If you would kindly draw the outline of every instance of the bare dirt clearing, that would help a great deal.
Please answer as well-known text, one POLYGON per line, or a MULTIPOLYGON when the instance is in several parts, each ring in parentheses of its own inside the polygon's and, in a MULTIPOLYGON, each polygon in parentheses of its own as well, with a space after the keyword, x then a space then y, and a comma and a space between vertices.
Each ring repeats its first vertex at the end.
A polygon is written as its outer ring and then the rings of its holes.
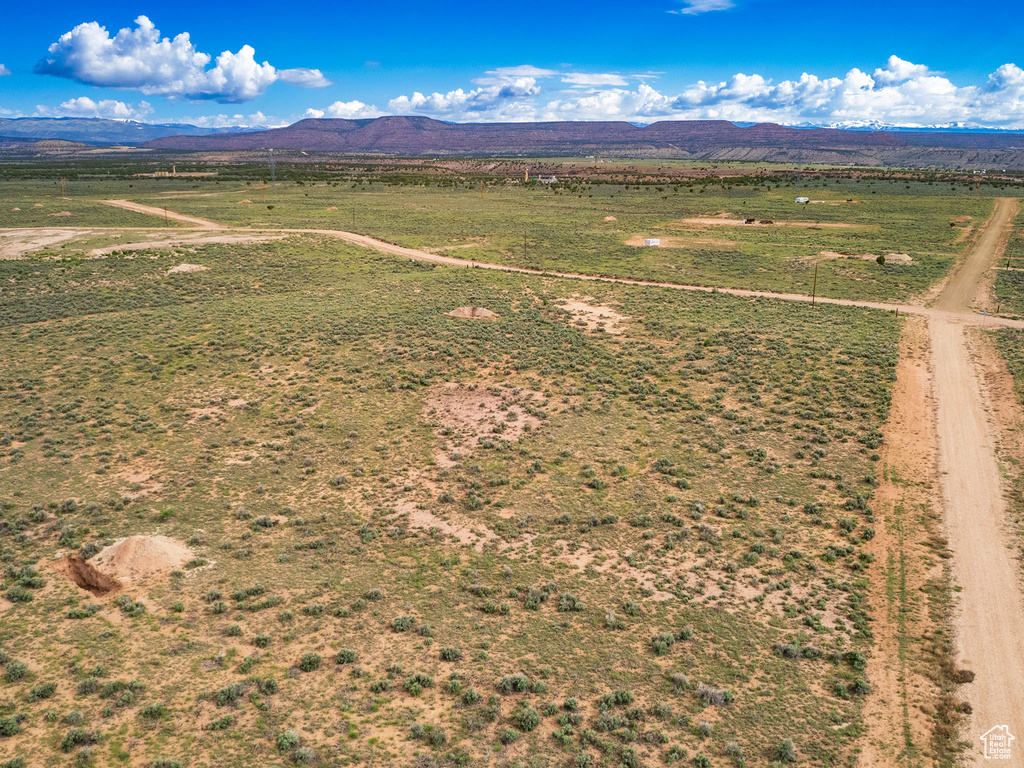
MULTIPOLYGON (((725 239, 704 237, 667 237, 658 235, 660 242, 658 246, 653 247, 671 248, 684 248, 696 245, 709 245, 726 247, 739 245, 738 242, 725 239)), ((625 241, 625 245, 636 247, 651 247, 645 245, 646 236, 636 235, 625 241)))
POLYGON ((0 259, 7 260, 20 259, 28 254, 54 246, 72 240, 94 234, 92 230, 76 229, 19 228, 0 230, 0 259))
POLYGON ((181 247, 188 248, 208 244, 251 244, 283 239, 288 235, 228 233, 214 235, 199 233, 182 233, 169 236, 131 243, 117 244, 89 250, 89 256, 96 257, 107 255, 115 252, 157 249, 169 249, 181 247))
POLYGON ((614 335, 623 333, 625 323, 629 318, 606 306, 592 304, 587 302, 596 301, 591 297, 566 299, 560 308, 572 316, 574 325, 580 325, 592 331, 602 331, 614 335))
POLYGON ((199 272, 204 271, 208 271, 209 268, 202 265, 185 263, 182 263, 168 270, 167 274, 168 276, 174 274, 199 272))
POLYGON ((755 223, 745 223, 745 219, 729 218, 686 218, 667 224, 673 227, 704 226, 772 227, 791 227, 815 229, 821 228, 840 229, 862 229, 877 228, 870 225, 858 225, 846 223, 828 222, 821 223, 808 221, 781 221, 777 220, 767 221, 759 220, 755 223))
POLYGON ((480 440, 491 439, 495 441, 515 442, 526 432, 537 428, 542 420, 526 411, 530 405, 543 399, 540 394, 523 390, 502 390, 496 387, 488 388, 475 385, 447 384, 433 392, 425 401, 423 411, 425 420, 436 426, 439 435, 449 446, 435 457, 439 466, 451 466, 456 460, 452 458, 453 450, 472 451, 480 440))

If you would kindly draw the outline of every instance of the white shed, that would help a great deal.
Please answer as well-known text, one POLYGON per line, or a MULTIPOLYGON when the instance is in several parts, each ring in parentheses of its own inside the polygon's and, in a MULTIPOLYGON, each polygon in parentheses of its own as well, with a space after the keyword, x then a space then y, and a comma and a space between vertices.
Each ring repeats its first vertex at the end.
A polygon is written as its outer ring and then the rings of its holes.
POLYGON ((795 200, 796 203, 801 204, 808 204, 811 200, 807 197, 797 197, 795 200))
POLYGON ((649 238, 644 240, 644 246, 660 246, 660 238, 649 238))

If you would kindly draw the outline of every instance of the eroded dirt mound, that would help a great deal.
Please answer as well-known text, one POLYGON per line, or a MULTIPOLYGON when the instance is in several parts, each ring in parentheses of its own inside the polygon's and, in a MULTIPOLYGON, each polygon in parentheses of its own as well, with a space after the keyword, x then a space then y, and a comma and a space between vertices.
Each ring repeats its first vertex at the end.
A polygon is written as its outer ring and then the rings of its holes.
POLYGON ((468 306, 466 307, 460 307, 445 313, 445 315, 458 318, 477 319, 493 319, 498 318, 498 315, 492 311, 482 307, 468 306))
POLYGON ((152 575, 166 573, 180 568, 194 557, 193 552, 183 544, 171 538, 160 536, 132 536, 117 541, 104 549, 91 560, 91 564, 106 575, 121 581, 133 580, 152 575))
POLYGON ((54 571, 62 575, 80 588, 85 590, 96 596, 103 596, 119 590, 122 586, 119 581, 99 571, 88 562, 75 555, 67 555, 56 562, 53 566, 54 571))
POLYGON ((209 268, 202 265, 195 264, 183 263, 168 270, 167 275, 176 274, 198 272, 203 271, 207 271, 209 268))
POLYGON ((452 454, 464 454, 476 448, 484 440, 516 442, 526 431, 535 429, 542 423, 539 418, 527 412, 526 407, 540 403, 544 396, 531 391, 512 388, 493 387, 487 388, 474 385, 448 384, 432 392, 425 401, 423 410, 425 419, 436 426, 438 434, 444 442, 443 451, 435 457, 440 466, 451 466, 456 460, 452 454))
POLYGON ((608 222, 611 221, 615 221, 618 219, 614 216, 606 216, 605 218, 604 216, 604 221, 608 222))

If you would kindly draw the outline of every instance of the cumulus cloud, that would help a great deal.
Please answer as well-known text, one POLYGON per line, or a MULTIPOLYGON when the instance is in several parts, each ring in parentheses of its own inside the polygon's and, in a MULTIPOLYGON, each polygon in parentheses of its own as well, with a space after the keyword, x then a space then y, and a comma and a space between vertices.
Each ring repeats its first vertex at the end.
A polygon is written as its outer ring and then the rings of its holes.
POLYGON ((669 13, 685 15, 695 15, 708 12, 728 10, 734 7, 732 0, 683 0, 683 8, 670 10, 669 13))
POLYGON ((331 81, 326 78, 319 69, 294 68, 292 69, 283 69, 277 71, 278 76, 281 81, 296 86, 310 88, 317 88, 326 87, 332 85, 331 81))
POLYGON ((294 85, 320 87, 329 83, 318 70, 298 69, 277 71, 268 61, 257 63, 253 47, 244 44, 236 54, 226 50, 217 56, 213 67, 208 67, 213 57, 196 49, 186 31, 172 38, 163 37, 150 19, 143 15, 134 20, 137 27, 120 29, 113 37, 97 21, 79 24, 48 47, 48 55, 36 64, 35 72, 66 78, 89 85, 137 90, 147 95, 178 96, 194 100, 213 100, 223 103, 245 102, 262 95, 271 84, 279 79, 294 85))
POLYGON ((4 64, 0 63, 0 77, 10 75, 12 74, 10 69, 7 68, 4 64))
POLYGON ((624 86, 628 84, 627 79, 621 75, 610 73, 568 73, 561 78, 561 82, 571 85, 596 87, 597 86, 624 86))
POLYGON ((36 112, 41 116, 77 117, 139 120, 153 113, 153 108, 148 102, 142 101, 137 105, 132 105, 118 100, 106 99, 97 101, 86 96, 66 100, 57 107, 50 107, 43 105, 37 105, 36 112))
POLYGON ((420 113, 447 119, 455 119, 459 115, 477 116, 478 120, 486 117, 493 120, 510 118, 509 111, 519 111, 515 100, 532 98, 541 92, 534 77, 514 77, 502 83, 478 88, 467 91, 459 89, 443 93, 435 92, 427 96, 417 91, 410 96, 402 95, 388 102, 388 111, 392 114, 420 113))
POLYGON ((307 109, 305 114, 306 118, 321 118, 325 117, 347 119, 356 119, 375 118, 385 114, 375 106, 366 104, 357 100, 347 102, 337 101, 323 109, 307 109))
POLYGON ((1024 129, 1024 70, 1011 62, 1000 67, 980 85, 959 85, 925 66, 892 55, 884 65, 873 70, 853 68, 840 77, 805 73, 797 78, 778 81, 759 73, 740 73, 720 82, 700 81, 671 92, 641 82, 636 88, 624 87, 628 81, 642 79, 634 74, 599 74, 546 70, 531 65, 492 70, 476 81, 479 88, 398 96, 386 104, 389 114, 422 114, 453 121, 615 120, 646 122, 662 119, 719 119, 740 122, 774 122, 793 125, 891 125, 910 126, 963 125, 1024 129))

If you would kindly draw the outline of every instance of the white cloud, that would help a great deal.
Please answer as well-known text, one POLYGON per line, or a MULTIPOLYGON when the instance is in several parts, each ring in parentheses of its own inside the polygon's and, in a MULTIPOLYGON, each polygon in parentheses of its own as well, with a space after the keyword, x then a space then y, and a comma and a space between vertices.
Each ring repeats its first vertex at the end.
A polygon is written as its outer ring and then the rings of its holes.
POLYGON ((53 108, 42 105, 36 106, 36 112, 41 116, 78 117, 139 120, 153 113, 153 108, 148 102, 142 101, 136 106, 120 101, 108 99, 96 101, 86 96, 66 100, 57 107, 53 108))
POLYGON ((0 64, 0 77, 10 75, 12 74, 11 70, 1 63, 0 64))
POLYGON ((388 102, 388 112, 392 114, 403 114, 418 113, 446 119, 455 119, 459 116, 469 116, 462 119, 511 119, 503 116, 509 112, 508 105, 518 99, 527 99, 538 95, 540 90, 534 77, 514 77, 501 84, 490 85, 467 91, 459 89, 442 94, 438 92, 427 95, 416 91, 410 96, 402 95, 388 102))
POLYGON ((346 102, 336 101, 325 109, 326 116, 334 118, 354 119, 373 118, 378 117, 385 114, 372 105, 369 105, 357 100, 346 102))
POLYGON ((269 116, 259 111, 252 114, 227 114, 209 115, 177 119, 173 122, 193 125, 205 128, 245 127, 250 128, 272 128, 283 127, 293 122, 269 116))
POLYGON ((269 85, 279 79, 307 87, 319 87, 328 83, 318 70, 277 70, 268 62, 256 63, 254 48, 244 44, 236 54, 226 50, 218 55, 212 68, 207 68, 213 57, 196 49, 186 31, 170 39, 162 36, 146 15, 135 19, 136 27, 120 29, 113 37, 97 21, 79 24, 48 47, 48 55, 35 66, 36 73, 55 75, 89 85, 137 90, 147 95, 178 96, 195 100, 214 100, 224 103, 237 103, 251 100, 263 94, 269 85))
POLYGON ((621 75, 610 73, 568 73, 561 78, 561 82, 572 85, 581 86, 624 86, 628 84, 627 79, 621 75))
POLYGON ((1024 70, 1012 63, 1001 66, 980 85, 958 85, 927 67, 893 56, 882 66, 871 72, 854 67, 840 77, 804 73, 799 78, 776 81, 761 73, 739 73, 721 82, 700 81, 671 93, 642 83, 635 88, 623 87, 627 81, 641 79, 637 74, 595 74, 541 69, 530 65, 492 70, 473 82, 481 86, 476 89, 402 95, 387 102, 387 114, 421 114, 452 121, 615 120, 650 122, 660 119, 717 119, 741 122, 774 122, 793 125, 864 125, 873 124, 917 126, 961 124, 1008 128, 1024 128, 1024 70), (537 81, 556 77, 565 85, 545 98, 537 81))
POLYGON ((326 87, 332 85, 331 81, 326 78, 319 69, 294 68, 290 69, 277 70, 278 77, 283 82, 300 87, 313 88, 317 88, 326 87))
POLYGON ((728 10, 734 7, 734 2, 731 0, 682 0, 684 7, 680 9, 669 10, 669 13, 685 15, 695 15, 708 12, 728 10))

